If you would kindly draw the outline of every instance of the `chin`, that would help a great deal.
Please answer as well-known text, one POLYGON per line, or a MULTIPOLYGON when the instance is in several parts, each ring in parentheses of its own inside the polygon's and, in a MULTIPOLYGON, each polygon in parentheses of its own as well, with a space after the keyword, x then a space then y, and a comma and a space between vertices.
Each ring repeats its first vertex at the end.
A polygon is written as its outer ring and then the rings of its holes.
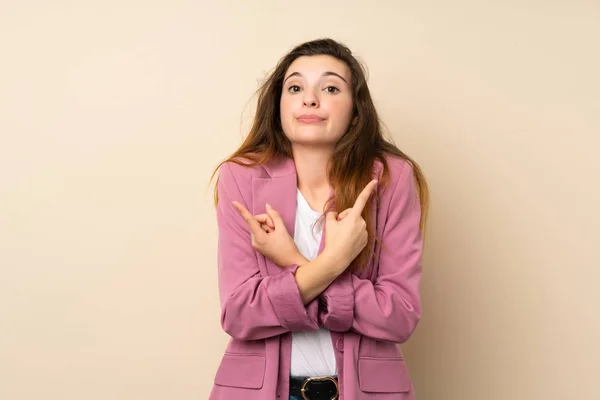
POLYGON ((300 129, 295 129, 291 135, 286 133, 286 135, 292 144, 295 144, 305 146, 324 146, 329 147, 334 146, 339 139, 339 137, 332 137, 331 133, 326 132, 322 129, 305 129, 311 127, 305 127, 300 129))
POLYGON ((311 139, 301 140, 297 139, 291 141, 292 145, 294 145, 306 147, 311 147, 318 148, 325 147, 329 148, 335 146, 335 142, 329 141, 330 140, 325 140, 321 139, 311 139))

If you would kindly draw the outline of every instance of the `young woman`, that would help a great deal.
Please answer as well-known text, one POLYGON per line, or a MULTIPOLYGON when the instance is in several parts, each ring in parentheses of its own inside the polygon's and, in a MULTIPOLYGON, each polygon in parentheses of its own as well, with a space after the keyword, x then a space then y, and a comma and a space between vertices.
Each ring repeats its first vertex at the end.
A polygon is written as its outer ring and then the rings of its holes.
POLYGON ((257 110, 251 131, 241 147, 215 169, 220 172, 215 195, 219 231, 218 248, 218 270, 222 328, 232 337, 216 373, 210 400, 364 399, 415 399, 406 363, 397 345, 409 340, 421 316, 420 293, 422 242, 428 198, 427 184, 418 165, 383 136, 377 114, 361 66, 347 47, 329 38, 303 43, 284 56, 259 90, 257 110))

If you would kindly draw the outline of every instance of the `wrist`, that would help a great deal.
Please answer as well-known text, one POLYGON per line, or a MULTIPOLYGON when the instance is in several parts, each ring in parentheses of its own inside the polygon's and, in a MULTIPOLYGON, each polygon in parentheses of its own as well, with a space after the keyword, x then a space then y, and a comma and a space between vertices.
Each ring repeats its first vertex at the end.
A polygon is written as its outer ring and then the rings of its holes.
POLYGON ((310 261, 299 252, 293 257, 292 262, 289 264, 295 264, 299 266, 301 266, 306 264, 310 261))
POLYGON ((340 274, 346 270, 350 263, 344 261, 343 257, 342 257, 336 252, 328 251, 325 248, 319 257, 323 258, 327 266, 336 273, 336 276, 340 274))

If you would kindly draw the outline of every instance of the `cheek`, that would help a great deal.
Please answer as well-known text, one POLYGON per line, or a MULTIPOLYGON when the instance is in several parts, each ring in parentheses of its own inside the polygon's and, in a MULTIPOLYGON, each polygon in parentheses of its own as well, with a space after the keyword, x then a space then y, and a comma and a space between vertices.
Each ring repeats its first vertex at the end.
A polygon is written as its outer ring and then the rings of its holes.
POLYGON ((291 118, 292 120, 293 110, 292 103, 289 98, 282 97, 280 103, 280 108, 279 115, 281 123, 281 128, 282 126, 284 132, 287 136, 292 128, 292 123, 291 118))
POLYGON ((281 116, 288 116, 293 113, 292 112, 292 101, 286 96, 282 96, 281 100, 280 101, 280 112, 281 116))
POLYGON ((333 112, 334 111, 337 117, 337 123, 340 125, 345 125, 349 124, 351 119, 353 106, 351 99, 341 99, 331 104, 333 112))

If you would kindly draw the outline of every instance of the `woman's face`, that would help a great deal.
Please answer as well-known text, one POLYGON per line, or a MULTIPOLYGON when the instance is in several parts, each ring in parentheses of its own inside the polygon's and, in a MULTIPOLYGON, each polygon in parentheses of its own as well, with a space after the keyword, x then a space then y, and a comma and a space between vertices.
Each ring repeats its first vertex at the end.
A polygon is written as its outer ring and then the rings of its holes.
POLYGON ((305 145, 333 147, 348 129, 352 115, 353 105, 350 70, 345 63, 333 57, 325 55, 317 56, 303 56, 298 58, 293 62, 285 73, 280 104, 280 116, 284 133, 294 145, 305 145))

